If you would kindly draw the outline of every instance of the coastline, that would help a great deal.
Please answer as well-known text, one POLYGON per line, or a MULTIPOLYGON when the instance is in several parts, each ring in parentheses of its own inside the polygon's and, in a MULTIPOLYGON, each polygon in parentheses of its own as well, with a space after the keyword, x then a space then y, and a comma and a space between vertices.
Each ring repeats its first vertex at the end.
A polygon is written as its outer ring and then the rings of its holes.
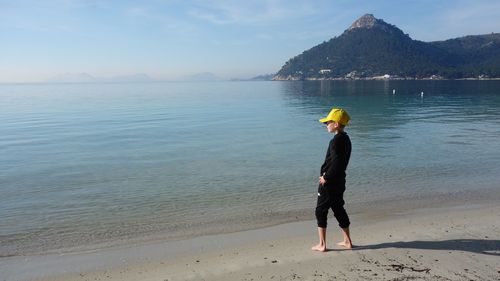
MULTIPOLYGON (((111 236, 103 239, 101 232, 95 234, 93 240, 67 241, 63 240, 53 241, 47 241, 46 238, 34 236, 35 242, 45 242, 42 246, 32 247, 28 240, 21 244, 4 244, 0 251, 0 258, 34 256, 64 255, 81 252, 87 252, 126 247, 133 247, 158 243, 188 240, 200 237, 230 233, 242 232, 271 227, 283 224, 306 221, 314 219, 313 209, 316 198, 311 195, 309 208, 300 207, 292 211, 272 212, 264 213, 259 216, 238 217, 234 218, 216 217, 202 224, 189 223, 189 228, 184 228, 180 231, 168 229, 161 230, 152 225, 142 231, 140 236, 135 233, 136 229, 129 230, 135 234, 127 235, 111 236)), ((350 214, 369 214, 370 218, 387 216, 395 210, 425 208, 436 206, 449 206, 451 202, 485 202, 497 197, 500 202, 500 193, 494 188, 485 186, 476 191, 464 190, 453 192, 438 192, 419 194, 411 194, 381 198, 369 198, 369 194, 364 200, 352 197, 349 191, 346 195, 346 207, 350 214)), ((8 242, 8 238, 2 241, 8 242)))
POLYGON ((496 81, 500 80, 500 77, 484 78, 480 78, 472 77, 452 79, 450 78, 434 78, 428 77, 424 78, 406 77, 393 77, 389 78, 379 77, 358 77, 352 78, 340 77, 324 78, 308 77, 304 78, 296 77, 274 77, 269 81, 496 81))
POLYGON ((329 280, 333 275, 343 280, 397 278, 403 276, 418 276, 424 280, 442 280, 462 278, 477 279, 489 279, 500 278, 500 260, 500 210, 498 206, 500 190, 491 189, 480 191, 405 200, 395 200, 371 204, 364 209, 356 208, 351 212, 353 241, 358 247, 351 251, 339 251, 331 239, 340 239, 340 233, 335 232, 334 219, 330 214, 331 225, 328 240, 333 250, 326 253, 311 252, 310 248, 316 241, 315 222, 310 220, 288 223, 270 227, 225 234, 203 236, 184 240, 119 247, 73 253, 0 258, 1 280, 185 280, 250 280, 279 278, 276 280, 329 280), (458 272, 457 266, 467 267, 458 272), (331 264, 339 265, 331 268, 331 264))

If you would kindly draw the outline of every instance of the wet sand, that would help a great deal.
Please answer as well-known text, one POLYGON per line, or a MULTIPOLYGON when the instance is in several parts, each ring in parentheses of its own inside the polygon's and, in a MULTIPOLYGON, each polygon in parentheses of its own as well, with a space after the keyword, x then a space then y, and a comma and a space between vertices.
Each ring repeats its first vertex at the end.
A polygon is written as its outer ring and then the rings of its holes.
POLYGON ((481 198, 456 199, 437 207, 416 208, 421 204, 406 204, 408 209, 400 208, 396 213, 388 202, 385 207, 371 213, 362 212, 351 214, 351 232, 355 247, 351 250, 343 250, 334 243, 341 240, 341 234, 332 217, 327 236, 328 242, 328 251, 324 253, 311 251, 310 247, 317 242, 315 221, 307 221, 292 223, 261 229, 242 232, 201 237, 187 240, 157 243, 69 254, 4 258, 0 259, 0 280, 183 280, 488 280, 500 280, 500 206, 496 191, 481 198))

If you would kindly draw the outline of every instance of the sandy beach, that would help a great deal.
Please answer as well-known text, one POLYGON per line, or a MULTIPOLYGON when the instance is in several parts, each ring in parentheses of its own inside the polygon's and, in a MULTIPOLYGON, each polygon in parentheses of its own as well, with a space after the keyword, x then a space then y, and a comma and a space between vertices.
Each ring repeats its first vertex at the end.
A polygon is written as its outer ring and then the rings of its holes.
POLYGON ((366 211, 353 213, 351 231, 355 247, 351 250, 344 250, 334 244, 341 240, 341 235, 332 218, 328 234, 328 251, 324 253, 311 251, 310 247, 317 242, 315 221, 303 221, 250 231, 201 237, 186 240, 154 243, 71 254, 2 258, 0 264, 1 280, 160 280, 322 280, 500 280, 500 207, 498 203, 498 192, 491 191, 475 198, 458 196, 437 207, 428 206, 434 202, 425 203, 421 200, 393 203, 387 202, 385 207, 370 213, 366 211))

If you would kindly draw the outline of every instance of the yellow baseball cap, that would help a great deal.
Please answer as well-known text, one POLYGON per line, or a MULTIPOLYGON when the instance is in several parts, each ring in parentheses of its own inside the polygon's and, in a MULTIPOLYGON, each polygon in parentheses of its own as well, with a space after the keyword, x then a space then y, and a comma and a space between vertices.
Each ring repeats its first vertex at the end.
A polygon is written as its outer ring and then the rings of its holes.
POLYGON ((343 125, 347 125, 350 119, 350 117, 348 113, 343 109, 339 108, 333 108, 330 112, 327 117, 320 119, 319 122, 324 123, 328 122, 329 121, 334 121, 339 123, 343 125))

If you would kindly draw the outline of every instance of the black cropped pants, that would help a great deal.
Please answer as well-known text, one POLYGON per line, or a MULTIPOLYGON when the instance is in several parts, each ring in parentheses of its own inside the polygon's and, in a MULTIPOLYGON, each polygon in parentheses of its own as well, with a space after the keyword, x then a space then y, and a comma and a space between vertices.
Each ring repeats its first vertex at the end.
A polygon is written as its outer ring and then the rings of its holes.
POLYGON ((346 211, 344 208, 345 201, 344 203, 343 195, 345 190, 345 186, 325 186, 319 185, 318 190, 318 195, 317 204, 315 212, 318 227, 323 228, 327 228, 327 218, 329 209, 331 208, 336 219, 338 223, 341 228, 345 228, 349 227, 350 223, 349 218, 346 211))

